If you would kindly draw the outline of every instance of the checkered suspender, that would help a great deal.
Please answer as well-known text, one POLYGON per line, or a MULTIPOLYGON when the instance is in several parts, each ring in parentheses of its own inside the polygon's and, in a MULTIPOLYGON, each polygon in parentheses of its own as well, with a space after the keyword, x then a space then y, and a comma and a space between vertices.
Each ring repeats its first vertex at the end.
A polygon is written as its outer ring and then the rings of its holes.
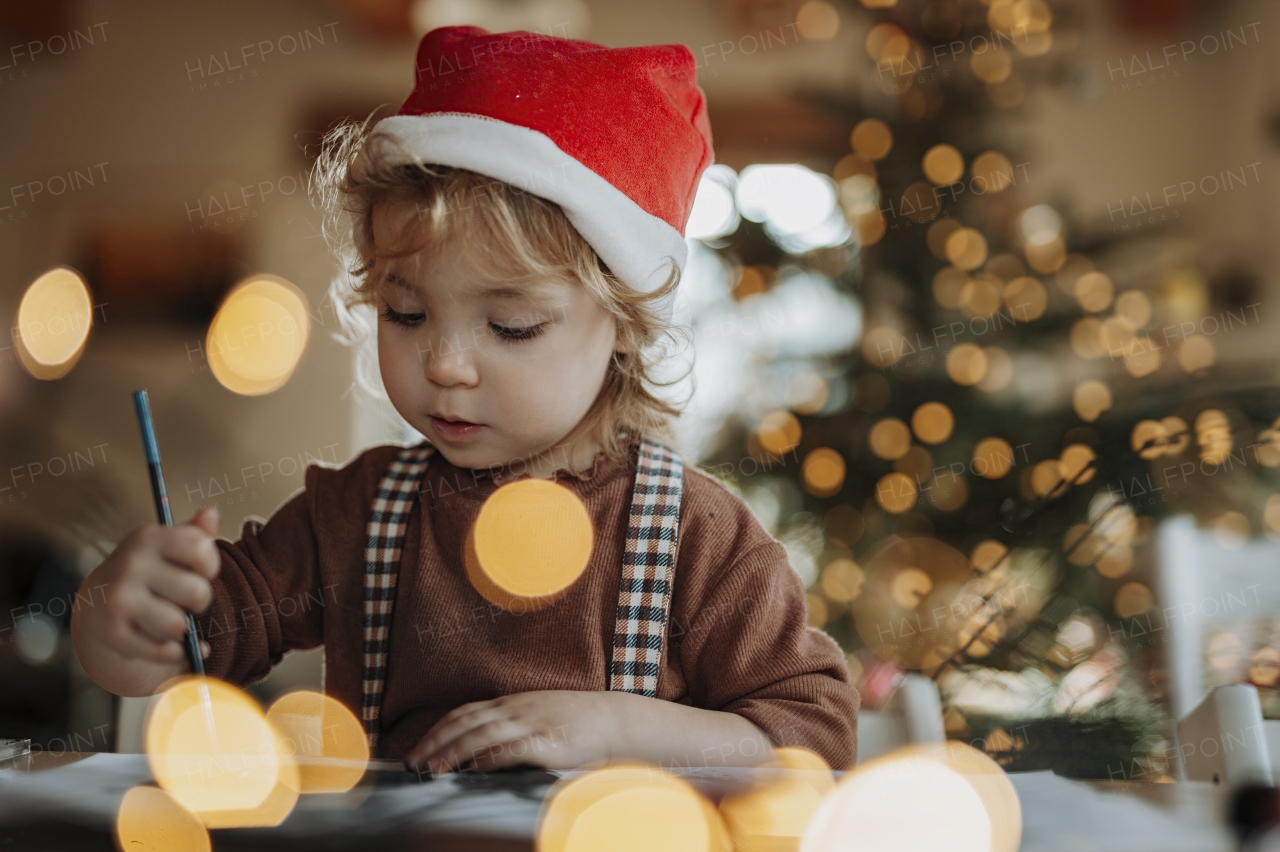
POLYGON ((609 683, 610 691, 625 691, 655 697, 665 627, 668 617, 676 548, 682 488, 682 461, 680 455, 668 447, 645 438, 641 441, 624 550, 609 683))
POLYGON ((403 448, 382 475, 366 528, 363 647, 362 720, 372 753, 377 754, 380 712, 386 677, 390 628, 400 561, 408 523, 418 496, 419 481, 435 449, 425 443, 403 448))

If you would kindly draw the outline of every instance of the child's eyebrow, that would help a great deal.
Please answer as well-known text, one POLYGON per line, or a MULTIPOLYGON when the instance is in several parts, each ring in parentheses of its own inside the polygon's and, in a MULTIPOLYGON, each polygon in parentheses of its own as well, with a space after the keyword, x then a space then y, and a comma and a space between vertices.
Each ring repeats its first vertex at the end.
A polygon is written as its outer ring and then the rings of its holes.
POLYGON ((393 272, 388 272, 382 279, 384 284, 388 284, 393 286, 413 293, 417 293, 417 288, 401 277, 393 272))

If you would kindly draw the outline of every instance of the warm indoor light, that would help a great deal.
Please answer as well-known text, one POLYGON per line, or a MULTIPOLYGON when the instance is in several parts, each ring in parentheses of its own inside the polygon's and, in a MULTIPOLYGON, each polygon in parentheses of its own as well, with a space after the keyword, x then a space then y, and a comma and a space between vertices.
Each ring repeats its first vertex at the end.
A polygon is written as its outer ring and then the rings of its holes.
POLYGON ((67 267, 58 267, 43 274, 29 285, 20 302, 16 313, 12 338, 20 361, 26 370, 35 378, 47 380, 61 378, 73 368, 83 352, 92 322, 92 301, 87 286, 77 272, 67 267))
POLYGON ((360 722, 348 708, 334 698, 311 690, 298 690, 281 696, 268 708, 267 717, 281 733, 286 750, 298 763, 299 793, 341 793, 353 788, 366 771, 370 753, 367 737, 360 722))
POLYGON ((209 327, 206 340, 206 354, 211 372, 225 388, 244 395, 259 395, 273 392, 286 384, 300 361, 309 337, 309 317, 307 304, 302 292, 288 282, 275 276, 259 275, 236 286, 224 299, 209 327))
POLYGON ((468 550, 475 558, 467 560, 468 574, 478 591, 493 603, 517 611, 540 608, 561 596, 586 568, 592 550, 593 532, 590 517, 578 496, 563 485, 544 479, 524 479, 502 486, 487 499, 472 528, 468 550))

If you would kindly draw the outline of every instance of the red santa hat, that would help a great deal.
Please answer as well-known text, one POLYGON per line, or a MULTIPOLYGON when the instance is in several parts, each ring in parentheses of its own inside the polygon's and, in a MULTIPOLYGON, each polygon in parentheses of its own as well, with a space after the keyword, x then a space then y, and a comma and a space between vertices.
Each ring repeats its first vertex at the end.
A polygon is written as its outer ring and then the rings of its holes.
POLYGON ((645 293, 655 291, 670 275, 672 258, 682 270, 688 257, 684 234, 702 172, 714 161, 704 93, 697 84, 694 56, 680 44, 609 49, 598 44, 521 31, 493 34, 477 27, 454 26, 435 29, 424 36, 417 52, 415 88, 396 115, 380 120, 374 130, 399 143, 388 148, 390 156, 473 170, 557 203, 612 272, 628 286, 645 293))

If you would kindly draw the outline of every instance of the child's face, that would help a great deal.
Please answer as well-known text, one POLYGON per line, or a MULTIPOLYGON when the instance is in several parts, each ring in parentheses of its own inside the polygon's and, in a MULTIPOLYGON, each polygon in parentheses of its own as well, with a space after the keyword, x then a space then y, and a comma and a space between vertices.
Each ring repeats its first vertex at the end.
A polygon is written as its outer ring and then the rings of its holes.
MULTIPOLYGON (((602 386, 617 339, 615 321, 580 284, 550 280, 520 285, 479 278, 461 263, 455 249, 446 249, 428 261, 422 253, 389 262, 377 285, 379 367, 389 398, 399 413, 456 466, 474 468, 501 466, 519 458, 534 458, 558 445, 587 413, 602 386)), ((416 214, 413 204, 378 204, 373 213, 373 237, 378 247, 389 246, 404 222, 416 214)), ((544 457, 561 461, 547 470, 565 466, 565 456, 559 450, 544 457)))

